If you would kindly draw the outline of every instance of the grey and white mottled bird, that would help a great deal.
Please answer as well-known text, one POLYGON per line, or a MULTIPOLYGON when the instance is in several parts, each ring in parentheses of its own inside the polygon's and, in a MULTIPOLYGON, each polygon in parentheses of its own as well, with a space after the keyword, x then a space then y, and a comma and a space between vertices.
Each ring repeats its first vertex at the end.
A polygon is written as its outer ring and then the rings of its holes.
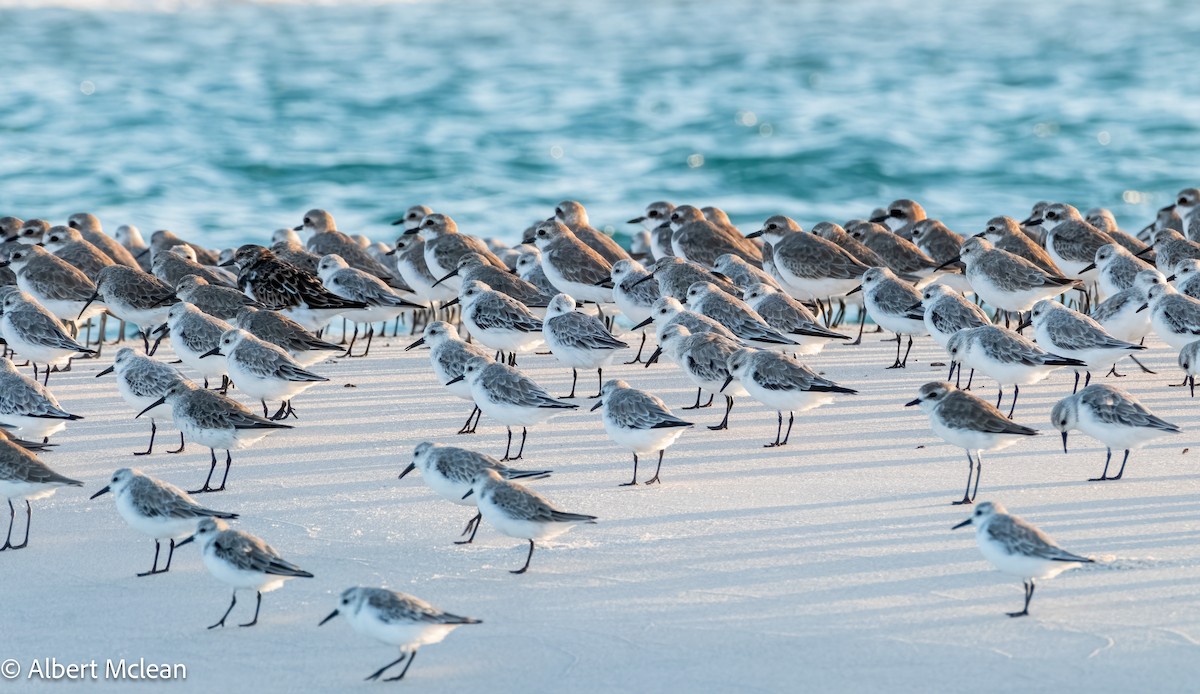
MULTIPOLYGON (((431 364, 437 381, 456 397, 474 402, 470 383, 462 379, 467 361, 476 357, 491 361, 490 354, 476 345, 469 344, 459 336, 457 327, 442 321, 432 321, 425 326, 423 336, 406 347, 406 351, 425 345, 429 346, 431 364)), ((464 425, 457 433, 462 434, 475 433, 479 418, 483 412, 475 404, 464 425)))
POLYGON ((84 417, 65 411, 50 390, 40 383, 19 373, 10 359, 0 356, 0 424, 11 428, 24 439, 49 441, 49 437, 65 429, 68 422, 80 420, 84 417))
POLYGON ((345 310, 342 315, 354 323, 354 333, 345 353, 347 357, 354 356, 352 350, 358 335, 358 323, 368 324, 366 349, 360 356, 364 357, 368 355, 374 333, 374 323, 394 319, 406 310, 423 308, 420 304, 409 301, 375 275, 351 266, 338 254, 329 254, 322 257, 318 265, 318 275, 325 286, 330 292, 346 300, 365 304, 366 308, 345 310))
POLYGON ((1016 423, 1001 413, 996 407, 972 394, 945 382, 930 382, 921 387, 916 398, 906 403, 905 407, 918 406, 928 415, 933 432, 946 442, 965 449, 968 460, 968 477, 963 498, 952 503, 956 505, 973 503, 977 493, 982 469, 982 453, 1000 450, 1014 444, 1022 438, 1038 434, 1036 430, 1016 423), (971 484, 974 476, 974 490, 971 484))
POLYGON ((244 305, 233 319, 232 325, 244 330, 259 339, 281 348, 300 364, 306 368, 331 356, 333 352, 343 351, 340 346, 318 338, 299 324, 278 312, 244 305))
MULTIPOLYGON (((631 259, 615 262, 610 273, 614 284, 613 295, 616 306, 627 319, 635 325, 640 324, 650 317, 653 304, 661 297, 659 284, 652 274, 638 261, 631 259)), ((642 336, 637 354, 632 361, 625 363, 642 363, 641 357, 646 341, 646 327, 641 327, 642 336)))
POLYGON ((926 212, 920 204, 910 199, 898 199, 889 204, 880 215, 874 215, 868 220, 872 223, 884 225, 888 230, 905 239, 911 241, 914 237, 914 229, 917 223, 926 219, 926 212))
POLYGON ((1080 285, 1078 280, 1051 275, 1025 259, 1007 252, 997 249, 986 239, 976 237, 966 240, 960 250, 960 256, 965 266, 965 275, 978 295, 991 306, 1010 312, 1028 312, 1037 301, 1053 297, 1080 285))
MULTIPOLYGON (((1028 323, 1032 325, 1038 344, 1056 354, 1084 362, 1086 374, 1085 386, 1089 385, 1092 371, 1114 366, 1118 360, 1135 352, 1145 350, 1144 346, 1120 340, 1110 334, 1095 320, 1071 309, 1060 303, 1042 299, 1033 306, 1028 323)), ((1080 370, 1076 368, 1075 392, 1078 388, 1080 370)))
POLYGON ((1082 279, 1091 276, 1083 269, 1094 262, 1097 249, 1106 244, 1116 243, 1114 239, 1085 221, 1075 207, 1064 203, 1051 203, 1043 210, 1040 224, 1047 232, 1045 244, 1047 251, 1056 264, 1063 270, 1067 277, 1082 279))
POLYGON ((665 353, 680 366, 684 373, 698 388, 695 405, 683 407, 682 410, 692 410, 711 405, 713 398, 719 394, 725 396, 726 404, 723 419, 717 425, 709 426, 710 430, 726 430, 735 397, 747 395, 740 383, 729 382, 729 358, 742 347, 738 342, 715 332, 694 333, 683 323, 669 323, 660 330, 659 345, 646 364, 653 364, 660 355, 665 353), (707 405, 700 405, 702 393, 708 393, 710 397, 707 405))
POLYGON ((574 398, 579 369, 596 369, 598 374, 598 391, 596 397, 600 397, 604 366, 610 364, 617 351, 628 348, 628 344, 614 337, 601 321, 593 316, 577 311, 574 299, 565 294, 557 294, 549 303, 543 325, 543 333, 546 345, 558 360, 572 369, 572 388, 566 399, 574 398))
POLYGON ((1107 297, 1129 288, 1138 272, 1153 269, 1153 266, 1137 257, 1119 244, 1105 244, 1097 249, 1093 263, 1083 268, 1082 272, 1087 272, 1093 269, 1097 270, 1096 279, 1101 295, 1107 297))
POLYGON ((604 383, 601 389, 600 400, 592 407, 593 411, 602 407, 602 421, 609 438, 622 447, 631 451, 634 456, 633 480, 620 486, 636 486, 639 455, 659 454, 655 475, 644 483, 648 485, 660 482, 661 466, 665 450, 677 441, 685 429, 694 426, 691 422, 684 421, 675 416, 661 399, 650 393, 633 388, 625 381, 613 379, 604 383))
POLYGON ((262 340, 241 329, 233 328, 222 334, 219 343, 206 353, 202 358, 224 357, 228 374, 239 390, 252 398, 261 400, 263 407, 263 417, 267 416, 267 400, 283 402, 271 419, 280 421, 288 416, 295 416, 292 401, 297 396, 318 383, 329 379, 309 371, 293 359, 280 347, 262 340))
MULTIPOLYGON (((96 374, 97 378, 115 372, 118 390, 123 400, 137 412, 141 412, 164 395, 171 386, 186 379, 176 368, 147 356, 139 355, 129 348, 122 348, 117 353, 112 365, 96 374)), ((152 454, 158 419, 171 419, 171 408, 164 403, 144 412, 149 416, 151 424, 151 437, 147 450, 135 452, 135 456, 152 454)), ((178 453, 184 451, 185 443, 181 432, 179 448, 167 452, 178 453)))
POLYGON ((761 266, 762 258, 761 252, 754 244, 731 229, 713 223, 706 219, 700 209, 690 205, 682 205, 675 208, 670 214, 672 233, 671 241, 673 253, 677 257, 694 262, 709 268, 713 267, 716 258, 727 253, 739 256, 753 265, 761 266))
POLYGON ((1042 381, 1053 371, 1064 366, 1085 367, 1085 362, 1051 353, 1047 351, 1013 331, 997 326, 988 325, 980 327, 961 330, 952 337, 946 346, 951 362, 951 377, 956 368, 966 367, 977 370, 998 382, 997 408, 1002 400, 1004 386, 1010 384, 1014 386, 1013 399, 1008 416, 1012 417, 1019 394, 1019 386, 1032 384, 1042 381))
POLYGON ((10 520, 4 545, 0 547, 0 551, 24 549, 28 546, 31 515, 31 501, 43 499, 53 495, 59 487, 70 486, 82 487, 84 483, 59 474, 40 461, 33 453, 7 437, 0 437, 0 498, 6 498, 10 512, 10 520), (12 539, 16 518, 14 501, 24 501, 26 508, 26 526, 23 542, 13 545, 12 539))
POLYGON ((547 277, 556 288, 580 301, 587 301, 601 305, 612 302, 611 263, 577 238, 570 228, 558 221, 546 221, 535 225, 533 234, 534 243, 542 254, 541 263, 547 277))
MULTIPOLYGON (((169 336, 174 353, 186 366, 200 374, 206 389, 210 379, 221 377, 223 389, 227 387, 228 373, 225 360, 206 358, 205 355, 218 346, 222 335, 232 328, 230 324, 206 314, 187 302, 179 302, 169 309, 166 323, 154 331, 160 337, 169 336)), ((150 354, 155 354, 157 347, 157 341, 150 354)))
POLYGON ((818 300, 843 296, 860 284, 862 275, 868 268, 848 251, 820 236, 804 233, 800 225, 788 217, 777 215, 767 219, 762 229, 749 234, 748 238, 762 237, 771 247, 772 258, 783 285, 795 298, 803 300, 818 300))
POLYGON ((687 292, 687 304, 688 308, 717 322, 729 329, 739 340, 746 344, 772 349, 788 349, 797 346, 797 342, 770 325, 741 299, 727 293, 711 282, 701 281, 692 284, 687 292))
POLYGON ((37 378, 37 364, 45 365, 43 384, 48 384, 48 377, 52 366, 66 365, 72 357, 82 354, 94 354, 95 351, 82 346, 65 333, 58 318, 29 295, 22 291, 9 291, 0 304, 0 335, 11 351, 30 361, 34 366, 34 378, 37 378))
POLYGON ((102 313, 106 309, 102 303, 93 301, 88 305, 97 288, 88 276, 65 261, 53 255, 41 246, 23 246, 10 251, 8 260, 0 264, 11 266, 17 278, 17 286, 60 320, 74 322, 85 321, 102 313))
POLYGON ((555 206, 554 216, 547 221, 556 220, 562 223, 572 230, 577 238, 595 251, 610 264, 621 260, 630 258, 629 254, 607 234, 591 226, 588 214, 584 206, 576 201, 567 200, 559 203, 555 206))
POLYGON ((918 318, 911 314, 912 307, 922 301, 922 295, 911 285, 903 281, 887 268, 876 267, 868 269, 863 275, 861 288, 867 313, 877 325, 896 334, 897 349, 895 361, 888 369, 906 368, 907 360, 913 344, 913 336, 929 334, 922 317, 918 318), (901 341, 904 336, 908 337, 907 348, 901 360, 901 341))
POLYGON ((798 354, 811 355, 819 353, 823 347, 833 341, 851 339, 847 335, 828 329, 818 323, 816 318, 804 305, 774 285, 753 283, 748 286, 743 295, 743 299, 749 307, 771 326, 797 343, 795 350, 798 354))
POLYGON ((1050 417, 1051 424, 1062 433, 1064 454, 1067 452, 1068 434, 1071 430, 1079 430, 1104 444, 1107 449, 1105 468, 1101 476, 1088 481, 1120 480, 1131 451, 1139 449, 1148 443, 1169 434, 1181 433, 1179 427, 1158 417, 1127 392, 1109 385, 1095 384, 1061 400, 1053 408, 1050 417), (1108 471, 1114 449, 1125 451, 1121 466, 1116 476, 1108 477, 1108 471))
POLYGON ((175 286, 175 294, 178 299, 192 304, 205 313, 221 320, 234 321, 245 306, 261 308, 261 304, 237 290, 227 286, 211 284, 201 276, 189 275, 180 279, 175 286))
POLYGON ((1063 273, 1043 246, 1031 239, 1015 219, 1005 216, 997 216, 988 221, 984 230, 975 236, 985 238, 997 248, 1023 258, 1050 275, 1062 277, 1063 273))
POLYGON ((515 362, 515 354, 536 350, 544 341, 542 321, 525 306, 503 293, 495 291, 482 282, 470 281, 463 284, 460 291, 459 301, 448 302, 447 306, 459 303, 462 307, 462 321, 472 336, 488 347, 510 355, 510 361, 515 362))

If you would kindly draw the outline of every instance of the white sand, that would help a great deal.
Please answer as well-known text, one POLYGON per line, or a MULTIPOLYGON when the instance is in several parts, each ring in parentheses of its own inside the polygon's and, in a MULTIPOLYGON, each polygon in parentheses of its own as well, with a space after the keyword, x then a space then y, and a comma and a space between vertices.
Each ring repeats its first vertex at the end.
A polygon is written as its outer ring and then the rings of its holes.
MULTIPOLYGON (((524 466, 554 468, 554 477, 531 484, 565 510, 599 515, 601 524, 578 528, 535 555, 528 575, 509 575, 525 559, 523 544, 483 527, 474 546, 452 545, 471 513, 436 497, 415 474, 397 481, 415 443, 428 439, 502 454, 505 430, 484 417, 477 436, 454 436, 471 406, 440 391, 423 351, 401 352, 406 339, 377 340, 372 356, 315 366, 332 380, 298 398, 299 425, 235 456, 227 492, 200 496, 205 504, 243 514, 240 524, 316 575, 266 595, 258 627, 205 630, 229 604, 229 590, 204 571, 195 545, 179 549, 170 574, 146 578, 154 543, 123 525, 110 496, 88 501, 115 467, 136 466, 189 489, 200 484, 208 468, 209 450, 191 444, 183 455, 167 455, 176 432, 162 426, 154 456, 133 458, 145 444, 149 427, 118 400, 112 378, 92 378, 112 356, 53 376, 50 384, 66 409, 88 416, 58 437, 59 449, 42 457, 55 468, 88 484, 36 503, 30 549, 0 554, 5 600, 0 658, 82 661, 127 658, 187 665, 189 689, 200 691, 331 691, 354 686, 396 655, 392 648, 359 637, 341 619, 317 629, 345 586, 384 585, 418 595, 447 610, 484 620, 421 652, 405 683, 371 686, 442 691, 821 691, 1036 690, 1040 689, 1194 691, 1200 669, 1200 499, 1194 465, 1195 402, 1165 384, 1180 380, 1172 354, 1157 342, 1145 361, 1161 373, 1112 379, 1186 432, 1134 455, 1122 482, 1088 483, 1103 466, 1103 450, 1077 432, 1068 456, 1047 421, 1050 406, 1072 388, 1069 370, 1023 391, 1016 419, 1046 432, 985 460, 979 500, 999 500, 1076 552, 1109 558, 1109 563, 1075 570, 1038 586, 1030 618, 1011 620, 1003 612, 1020 608, 1021 582, 993 571, 977 551, 971 530, 949 530, 970 511, 949 504, 961 496, 967 468, 964 453, 933 438, 923 412, 902 408, 922 383, 944 377, 943 356, 927 337, 917 342, 907 371, 887 371, 894 347, 869 334, 862 348, 831 347, 808 363, 861 393, 799 418, 789 447, 762 449, 774 435, 775 414, 745 398, 736 405, 730 432, 689 431, 667 454, 661 487, 617 488, 631 475, 631 456, 609 443, 591 406, 531 430, 524 466)), ((673 365, 612 367, 607 374, 656 391, 675 409, 692 402, 692 392, 673 365)), ((571 372, 540 356, 522 358, 522 366, 557 395, 568 389, 571 372)), ((247 621, 253 609, 253 594, 243 594, 228 623, 247 621)), ((714 424, 722 413, 716 408, 684 413, 699 424, 714 424)), ((594 393, 594 375, 581 374, 580 394, 594 393)), ((994 385, 980 378, 979 394, 994 397, 994 385)))

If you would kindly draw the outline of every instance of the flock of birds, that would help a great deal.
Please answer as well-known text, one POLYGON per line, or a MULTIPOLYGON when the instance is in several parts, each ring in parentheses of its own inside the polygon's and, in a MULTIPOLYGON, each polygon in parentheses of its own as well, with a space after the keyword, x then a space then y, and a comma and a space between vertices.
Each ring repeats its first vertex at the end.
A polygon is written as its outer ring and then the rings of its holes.
MULTIPOLYGON (((514 247, 464 234, 449 216, 415 205, 393 224, 403 228, 392 246, 339 232, 330 213, 314 208, 296 228, 276 231, 270 244, 213 251, 160 229, 146 242, 134 226, 122 226, 110 238, 92 214, 74 214, 63 227, 37 219, 0 218, 0 433, 0 494, 8 499, 10 521, 2 552, 28 546, 31 502, 83 482, 58 474, 37 457, 77 415, 63 409, 49 388, 50 375, 101 354, 113 320, 136 329, 142 348, 122 347, 97 377, 114 374, 119 395, 150 424, 150 455, 160 421, 171 421, 181 436, 175 454, 191 443, 210 448, 210 467, 202 485, 190 493, 131 468, 120 468, 92 498, 111 492, 123 520, 156 542, 150 575, 168 572, 175 549, 195 541, 211 574, 234 589, 229 608, 210 629, 224 626, 242 588, 256 591, 255 623, 263 595, 290 579, 313 577, 259 538, 229 525, 238 515, 204 506, 190 495, 226 490, 233 454, 290 425, 296 397, 325 378, 311 369, 330 356, 367 357, 375 335, 404 326, 429 353, 433 374, 450 394, 474 404, 459 434, 473 433, 483 414, 508 428, 503 457, 428 441, 417 445, 401 479, 416 469, 431 489, 450 502, 476 509, 459 543, 471 543, 482 522, 529 545, 520 573, 527 571, 536 545, 596 517, 563 511, 522 483, 552 474, 505 465, 522 458, 530 428, 580 406, 575 400, 579 371, 598 373, 595 403, 609 438, 633 455, 635 486, 641 457, 658 456, 649 484, 660 482, 664 452, 695 424, 676 415, 661 398, 603 372, 641 333, 634 364, 671 360, 697 392, 692 412, 724 398, 724 417, 707 428, 725 430, 736 398, 750 397, 778 414, 772 447, 787 446, 796 415, 857 392, 823 377, 804 364, 828 344, 859 344, 866 319, 897 336, 894 368, 905 368, 914 337, 930 336, 949 356, 949 381, 927 383, 909 404, 927 412, 934 434, 967 452, 969 478, 960 505, 975 502, 983 455, 1038 432, 1012 420, 1020 390, 1063 367, 1075 370, 1075 388, 1050 413, 1066 450, 1068 431, 1081 430, 1109 449, 1101 480, 1121 480, 1131 451, 1180 428, 1156 416, 1125 390, 1089 381, 1128 358, 1135 364, 1151 331, 1178 353, 1186 387, 1200 374, 1200 190, 1188 189, 1136 235, 1119 230, 1110 212, 1042 201, 1023 222, 1001 215, 975 235, 958 235, 910 200, 898 200, 863 220, 818 223, 809 234, 787 216, 770 217, 756 232, 743 235, 720 209, 656 202, 630 223, 642 225, 629 251, 592 226, 582 204, 565 200, 514 247), (516 360, 544 348, 573 373, 571 393, 557 398, 520 370, 516 360), (995 405, 969 392, 977 371, 1001 386, 995 405), (325 330, 340 317, 349 346, 326 340, 325 330), (20 501, 26 508, 24 540, 13 543, 20 501), (858 338, 837 329, 857 313, 858 338), (154 357, 165 339, 178 362, 154 357), (1000 410, 1004 386, 1013 386, 1008 413, 1000 410), (1124 452, 1120 469, 1109 475, 1113 451, 1124 452), (18 371, 15 361, 28 362, 33 378, 18 371)), ((355 587, 342 592, 338 608, 320 624, 342 614, 357 631, 400 648, 400 657, 369 676, 369 680, 404 662, 402 679, 420 646, 439 642, 459 625, 479 623, 385 588, 355 587)), ((992 502, 980 502, 969 519, 985 558, 1025 582, 1025 616, 1037 581, 1092 559, 1062 549, 1041 531, 992 502)))

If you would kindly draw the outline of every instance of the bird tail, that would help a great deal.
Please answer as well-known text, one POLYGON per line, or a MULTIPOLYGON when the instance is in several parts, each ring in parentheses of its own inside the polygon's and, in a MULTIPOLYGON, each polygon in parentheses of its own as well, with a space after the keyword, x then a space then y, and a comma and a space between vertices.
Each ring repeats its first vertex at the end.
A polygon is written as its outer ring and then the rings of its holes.
POLYGON ((594 523, 597 517, 589 515, 563 512, 557 511, 551 511, 551 519, 557 522, 570 523, 594 523))

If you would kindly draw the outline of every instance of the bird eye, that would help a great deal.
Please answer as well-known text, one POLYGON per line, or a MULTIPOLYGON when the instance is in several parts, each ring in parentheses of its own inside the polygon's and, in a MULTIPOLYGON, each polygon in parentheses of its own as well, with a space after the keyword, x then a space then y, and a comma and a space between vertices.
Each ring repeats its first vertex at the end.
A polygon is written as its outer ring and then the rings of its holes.
POLYGON ((654 210, 650 210, 646 215, 650 217, 654 217, 658 216, 658 212, 654 210))
POLYGON ((889 213, 890 216, 894 218, 899 218, 903 216, 903 212, 898 209, 892 209, 889 213))
POLYGON ((1053 212, 1048 212, 1045 216, 1050 219, 1054 219, 1057 217, 1057 213, 1053 212))
POLYGON ((1177 202, 1177 204, 1184 205, 1186 205, 1188 201, 1186 197, 1180 197, 1177 202))

